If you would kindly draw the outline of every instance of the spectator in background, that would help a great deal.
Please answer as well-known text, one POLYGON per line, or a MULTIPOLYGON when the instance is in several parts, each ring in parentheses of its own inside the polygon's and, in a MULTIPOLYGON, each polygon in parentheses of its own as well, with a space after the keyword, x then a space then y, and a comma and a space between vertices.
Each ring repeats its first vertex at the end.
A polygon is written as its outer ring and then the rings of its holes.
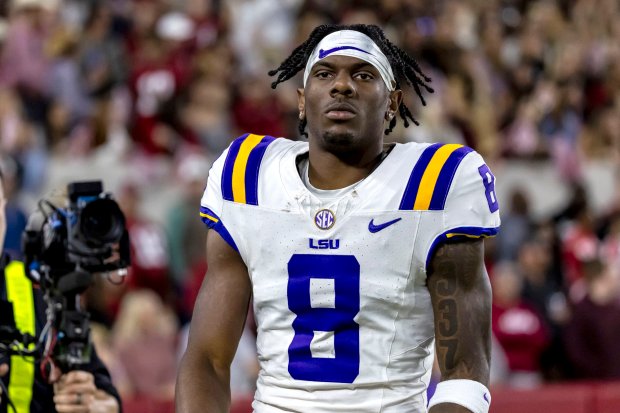
POLYGON ((208 76, 203 75, 193 80, 187 88, 187 101, 182 107, 180 116, 184 125, 196 135, 199 143, 212 157, 226 148, 230 142, 230 136, 234 136, 232 129, 232 117, 230 111, 232 97, 229 89, 226 84, 212 79, 208 76))
POLYGON ((575 371, 576 378, 585 379, 620 379, 620 360, 617 349, 620 338, 620 270, 617 265, 606 265, 597 259, 583 262, 584 278, 586 285, 586 296, 574 305, 572 311, 572 318, 566 328, 565 343, 567 351, 575 371))
POLYGON ((111 89, 125 80, 127 69, 122 44, 116 39, 111 36, 112 14, 110 7, 106 2, 99 0, 91 2, 84 26, 83 35, 80 42, 78 60, 81 71, 81 77, 84 89, 91 99, 96 99, 108 95, 111 89))
POLYGON ((538 129, 538 125, 542 114, 546 109, 548 98, 548 87, 545 85, 541 85, 534 89, 532 94, 523 97, 514 103, 514 114, 510 114, 511 119, 504 130, 504 140, 502 149, 504 156, 511 157, 530 159, 543 158, 548 156, 548 148, 542 140, 538 129))
POLYGON ((163 13, 165 9, 162 1, 140 0, 130 2, 127 14, 130 21, 131 28, 125 37, 125 45, 129 55, 135 58, 138 57, 144 47, 144 42, 147 41, 155 30, 155 26, 159 18, 163 13))
POLYGON ((581 149, 584 155, 589 158, 596 158, 616 160, 620 159, 620 127, 619 104, 613 105, 609 104, 594 111, 591 115, 590 122, 585 124, 580 137, 581 149))
MULTIPOLYGON (((301 4, 302 0, 255 0, 251 1, 239 0, 222 1, 222 6, 230 17, 231 24, 229 36, 230 42, 237 55, 240 72, 246 75, 254 73, 265 73, 267 69, 284 58, 295 26, 295 15, 301 4)), ((262 84, 267 82, 256 82, 262 84)))
POLYGON ((585 208, 578 213, 574 222, 567 230, 563 240, 562 251, 563 249, 563 262, 565 274, 565 280, 568 286, 572 287, 575 286, 574 291, 570 294, 582 294, 583 263, 592 260, 597 256, 600 246, 600 242, 594 231, 594 225, 592 213, 589 209, 585 208), (579 285, 575 285, 579 280, 579 285))
MULTIPOLYGON (((233 107, 233 113, 235 126, 238 131, 246 131, 250 130, 260 134, 269 134, 276 137, 283 136, 285 132, 283 118, 284 113, 279 102, 269 88, 269 83, 265 81, 266 75, 264 79, 260 79, 258 75, 241 77, 237 90, 239 94, 233 107), (248 116, 249 112, 253 116, 248 116)), ((236 132, 233 136, 239 135, 236 132)))
POLYGON ((23 259, 23 254, 21 242, 22 233, 26 227, 27 221, 27 215, 17 196, 19 195, 19 166, 15 160, 7 155, 0 158, 0 168, 3 172, 4 201, 7 202, 4 211, 6 218, 6 234, 2 233, 4 240, 0 239, 0 246, 4 246, 4 252, 8 253, 13 259, 23 259))
POLYGON ((96 322, 90 322, 90 335, 93 345, 97 350, 97 354, 108 370, 111 378, 122 400, 132 396, 134 391, 122 361, 117 355, 112 342, 112 333, 109 328, 96 322))
POLYGON ((566 374, 566 357, 562 340, 561 332, 570 315, 566 296, 563 289, 562 280, 557 277, 554 272, 553 259, 555 258, 553 240, 546 236, 549 229, 542 225, 532 234, 532 238, 524 241, 519 251, 518 268, 523 279, 523 286, 521 295, 524 301, 531 305, 536 312, 543 318, 544 324, 548 327, 549 339, 549 344, 542 353, 540 367, 545 378, 556 378, 566 374))
POLYGON ((191 62, 187 47, 194 35, 195 27, 190 18, 181 13, 169 13, 158 18, 155 24, 154 32, 141 39, 129 80, 134 102, 134 126, 132 132, 133 137, 147 154, 159 154, 172 155, 180 148, 183 141, 196 142, 194 136, 179 128, 176 110, 177 100, 181 92, 188 84, 191 72, 191 62))
POLYGON ((51 95, 52 101, 48 113, 48 120, 50 127, 48 134, 48 141, 52 146, 62 139, 66 138, 69 126, 88 117, 92 108, 92 103, 89 99, 88 92, 85 88, 78 60, 78 51, 79 43, 78 34, 65 28, 58 28, 52 35, 48 42, 47 47, 51 59, 50 78, 51 95), (54 120, 58 117, 58 111, 63 111, 62 115, 67 119, 63 121, 67 124, 62 132, 56 133, 54 120))
MULTIPOLYGON (((202 154, 194 153, 182 158, 177 170, 178 179, 181 186, 181 194, 178 200, 172 205, 168 211, 166 226, 170 242, 170 260, 176 282, 180 285, 186 282, 187 278, 194 268, 204 261, 204 248, 207 237, 204 230, 196 225, 196 211, 194 207, 200 200, 204 191, 204 178, 209 175, 210 163, 202 154)), ((191 314, 192 305, 189 309, 191 314)))
POLYGON ((0 59, 0 86, 15 88, 24 102, 24 108, 29 118, 41 124, 44 120, 44 115, 49 94, 48 77, 50 61, 44 50, 45 42, 50 30, 50 15, 55 11, 56 1, 52 0, 13 0, 11 8, 11 17, 6 38, 0 59))
POLYGON ((562 324, 566 319, 566 313, 562 308, 558 308, 557 300, 565 302, 562 291, 562 285, 558 284, 553 276, 552 269, 552 264, 553 252, 548 242, 538 236, 534 236, 523 243, 519 251, 518 258, 518 269, 523 280, 522 292, 521 295, 528 303, 534 307, 538 314, 544 317, 546 323, 558 326, 562 324))
POLYGON ((521 298, 522 280, 513 264, 506 262, 495 265, 492 280, 493 289, 492 331, 504 351, 508 364, 508 372, 505 383, 509 386, 527 388, 536 387, 542 383, 542 376, 540 372, 540 357, 549 342, 549 336, 543 318, 537 313, 535 309, 521 298))
POLYGON ((581 178, 581 165, 578 158, 578 140, 582 127, 582 121, 577 111, 582 109, 582 91, 577 83, 563 79, 552 91, 552 106, 547 114, 541 119, 540 128, 543 139, 545 139, 559 170, 568 181, 581 178))
POLYGON ((602 252, 604 261, 610 263, 610 265, 620 265, 620 213, 617 213, 610 217, 609 228, 602 245, 602 252))
POLYGON ((529 204, 527 196, 523 189, 517 188, 509 195, 510 203, 510 210, 502 215, 502 230, 498 235, 496 239, 497 257, 497 261, 512 261, 516 260, 519 253, 519 248, 532 236, 533 221, 529 212, 529 204))
POLYGON ((156 223, 145 217, 141 211, 141 195, 139 186, 128 182, 119 192, 117 200, 125 216, 130 239, 131 263, 126 281, 128 290, 149 289, 155 292, 164 302, 169 303, 173 302, 173 284, 171 275, 170 260, 168 241, 164 230, 156 223))
POLYGON ((210 81, 218 83, 222 85, 229 86, 233 84, 233 73, 230 68, 235 66, 235 57, 228 43, 223 39, 206 48, 196 52, 194 64, 195 75, 199 78, 204 77, 210 81))
POLYGON ((195 24, 195 28, 194 47, 198 49, 202 49, 210 46, 216 42, 222 31, 226 30, 226 16, 221 11, 222 6, 219 2, 211 0, 186 0, 184 3, 185 11, 195 24))
MULTIPOLYGON (((440 90, 445 89, 446 94, 430 95, 427 99, 427 104, 423 111, 420 112, 420 128, 409 128, 404 132, 408 141, 423 142, 430 140, 445 142, 464 144, 465 138, 462 132, 456 126, 449 122, 445 122, 449 110, 458 104, 446 105, 445 97, 448 93, 448 89, 454 90, 459 87, 449 83, 440 76, 433 76, 434 88, 440 90)), ((459 95, 456 91, 452 95, 459 95)))
POLYGON ((20 199, 23 195, 30 196, 38 194, 41 190, 45 179, 49 154, 46 149, 44 132, 41 125, 36 123, 27 117, 25 112, 27 104, 15 89, 4 89, 0 88, 0 154, 10 156, 17 165, 19 184, 15 189, 19 194, 14 194, 20 199))
POLYGON ((163 303, 157 294, 149 290, 137 290, 128 293, 123 299, 117 321, 114 327, 112 340, 114 352, 122 363, 128 379, 128 389, 132 390, 128 399, 138 400, 145 412, 149 409, 145 406, 158 406, 157 411, 170 411, 174 394, 174 387, 176 375, 176 344, 178 329, 174 315, 163 303))

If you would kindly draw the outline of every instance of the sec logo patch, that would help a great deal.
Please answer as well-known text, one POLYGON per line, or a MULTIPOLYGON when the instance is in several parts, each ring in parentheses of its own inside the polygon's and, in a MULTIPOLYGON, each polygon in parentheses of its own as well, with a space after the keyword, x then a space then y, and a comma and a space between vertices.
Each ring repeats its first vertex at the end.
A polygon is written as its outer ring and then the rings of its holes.
POLYGON ((335 217, 332 211, 327 209, 323 209, 318 211, 315 215, 314 220, 316 226, 321 229, 326 230, 332 228, 335 222, 335 217))

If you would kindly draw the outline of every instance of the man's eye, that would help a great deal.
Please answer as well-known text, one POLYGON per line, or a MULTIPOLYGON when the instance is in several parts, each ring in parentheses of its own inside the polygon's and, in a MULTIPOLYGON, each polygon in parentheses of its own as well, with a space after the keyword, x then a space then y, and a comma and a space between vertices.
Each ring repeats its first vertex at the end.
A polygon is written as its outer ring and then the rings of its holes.
POLYGON ((355 76, 358 78, 362 80, 370 80, 375 79, 373 78, 375 77, 368 73, 359 73, 355 76))
POLYGON ((329 77, 330 73, 326 71, 320 71, 315 74, 315 77, 325 79, 329 77))

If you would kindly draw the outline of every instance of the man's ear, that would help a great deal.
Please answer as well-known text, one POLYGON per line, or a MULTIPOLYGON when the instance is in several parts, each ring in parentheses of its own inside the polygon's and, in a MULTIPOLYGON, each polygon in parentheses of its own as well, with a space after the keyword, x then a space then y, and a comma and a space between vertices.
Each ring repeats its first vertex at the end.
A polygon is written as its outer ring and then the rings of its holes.
POLYGON ((298 109, 300 113, 305 111, 305 89, 303 88, 298 88, 297 90, 298 104, 298 109))
POLYGON ((390 92, 389 101, 389 105, 388 110, 393 112, 394 113, 398 113, 398 109, 403 99, 403 95, 402 90, 398 89, 395 90, 390 92))

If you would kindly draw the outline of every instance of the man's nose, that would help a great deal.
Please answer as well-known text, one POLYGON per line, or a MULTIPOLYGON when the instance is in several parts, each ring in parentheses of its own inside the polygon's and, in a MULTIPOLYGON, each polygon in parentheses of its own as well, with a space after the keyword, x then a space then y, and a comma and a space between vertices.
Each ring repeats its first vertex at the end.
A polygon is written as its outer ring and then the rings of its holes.
POLYGON ((332 97, 339 95, 341 95, 349 97, 355 94, 355 86, 352 78, 348 72, 340 70, 336 73, 330 93, 332 97))

